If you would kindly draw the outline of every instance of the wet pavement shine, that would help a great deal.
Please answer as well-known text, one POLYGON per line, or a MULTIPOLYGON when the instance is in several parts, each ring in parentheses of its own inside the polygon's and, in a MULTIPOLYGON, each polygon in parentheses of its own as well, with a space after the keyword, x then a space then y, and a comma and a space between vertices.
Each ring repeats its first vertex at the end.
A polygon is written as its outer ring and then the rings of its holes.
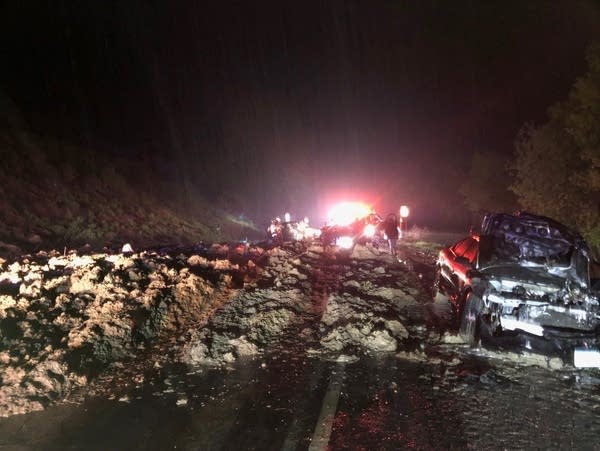
POLYGON ((103 449, 278 450, 365 449, 599 449, 597 441, 600 431, 600 382, 596 371, 553 370, 502 359, 502 354, 480 356, 477 350, 457 346, 439 351, 442 358, 436 364, 405 361, 394 356, 372 357, 365 356, 344 363, 332 362, 306 355, 276 354, 241 361, 228 369, 196 369, 179 366, 160 369, 139 387, 119 394, 113 399, 95 398, 76 405, 62 404, 40 412, 0 419, 0 449, 103 449))

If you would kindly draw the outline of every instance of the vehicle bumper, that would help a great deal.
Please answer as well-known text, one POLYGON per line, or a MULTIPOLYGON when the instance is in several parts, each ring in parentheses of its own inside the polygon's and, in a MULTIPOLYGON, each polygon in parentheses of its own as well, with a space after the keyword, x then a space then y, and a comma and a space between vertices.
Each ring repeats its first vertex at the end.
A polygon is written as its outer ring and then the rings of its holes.
POLYGON ((551 357, 559 357, 567 364, 573 365, 578 368, 600 368, 600 337, 596 332, 572 331, 558 329, 544 328, 542 336, 521 330, 509 331, 504 335, 500 341, 504 347, 511 346, 515 346, 551 357))

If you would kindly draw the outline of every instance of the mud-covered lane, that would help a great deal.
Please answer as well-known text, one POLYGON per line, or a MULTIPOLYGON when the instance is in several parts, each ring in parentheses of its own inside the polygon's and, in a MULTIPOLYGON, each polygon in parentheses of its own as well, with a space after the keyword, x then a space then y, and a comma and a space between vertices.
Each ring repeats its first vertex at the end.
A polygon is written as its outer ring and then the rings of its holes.
POLYGON ((260 355, 276 347, 289 348, 301 343, 300 347, 328 357, 363 351, 390 352, 410 348, 424 337, 417 325, 423 321, 423 305, 429 302, 429 296, 415 273, 388 254, 357 246, 351 255, 326 251, 315 243, 296 243, 276 248, 214 246, 209 249, 175 249, 169 252, 143 252, 131 255, 61 255, 55 252, 23 257, 18 261, 0 263, 0 376, 0 417, 43 409, 59 402, 108 393, 123 385, 140 385, 148 368, 180 362, 188 365, 225 366, 245 357, 260 355))

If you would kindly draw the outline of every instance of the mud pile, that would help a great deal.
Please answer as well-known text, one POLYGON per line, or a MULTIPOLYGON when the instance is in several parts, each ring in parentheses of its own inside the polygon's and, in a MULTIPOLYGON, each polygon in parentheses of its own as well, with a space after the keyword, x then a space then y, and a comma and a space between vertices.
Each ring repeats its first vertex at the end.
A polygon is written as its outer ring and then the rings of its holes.
POLYGON ((406 348, 412 338, 408 328, 422 318, 422 307, 429 299, 416 274, 391 256, 364 248, 356 248, 352 256, 325 252, 318 245, 304 250, 276 248, 268 252, 268 264, 259 270, 259 277, 230 299, 228 303, 215 313, 203 329, 191 331, 181 350, 181 358, 185 363, 217 365, 230 362, 244 356, 259 353, 274 346, 299 352, 306 351, 335 358, 366 352, 391 352, 406 348))
POLYGON ((0 274, 0 416, 37 410, 63 399, 74 391, 85 392, 90 382, 108 371, 117 373, 120 368, 163 364, 167 361, 177 361, 190 365, 226 365, 244 356, 283 349, 341 359, 367 352, 393 352, 410 350, 422 330, 423 304, 429 299, 416 273, 388 255, 357 247, 352 256, 326 252, 318 246, 296 246, 276 248, 214 246, 210 248, 171 249, 127 255, 117 254, 61 255, 57 252, 24 257, 14 262, 2 261, 0 274))

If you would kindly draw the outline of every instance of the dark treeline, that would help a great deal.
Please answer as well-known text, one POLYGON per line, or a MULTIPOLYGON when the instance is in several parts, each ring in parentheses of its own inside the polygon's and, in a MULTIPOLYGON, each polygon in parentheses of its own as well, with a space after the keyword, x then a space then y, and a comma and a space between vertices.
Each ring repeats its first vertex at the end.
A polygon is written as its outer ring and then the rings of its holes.
POLYGON ((509 211, 519 208, 556 218, 582 232, 596 253, 600 254, 600 42, 589 46, 587 53, 587 70, 575 79, 568 94, 549 108, 546 120, 540 123, 528 123, 523 126, 516 140, 514 153, 504 157, 491 154, 474 153, 468 179, 462 184, 461 191, 471 212, 477 217, 490 210, 509 211))

